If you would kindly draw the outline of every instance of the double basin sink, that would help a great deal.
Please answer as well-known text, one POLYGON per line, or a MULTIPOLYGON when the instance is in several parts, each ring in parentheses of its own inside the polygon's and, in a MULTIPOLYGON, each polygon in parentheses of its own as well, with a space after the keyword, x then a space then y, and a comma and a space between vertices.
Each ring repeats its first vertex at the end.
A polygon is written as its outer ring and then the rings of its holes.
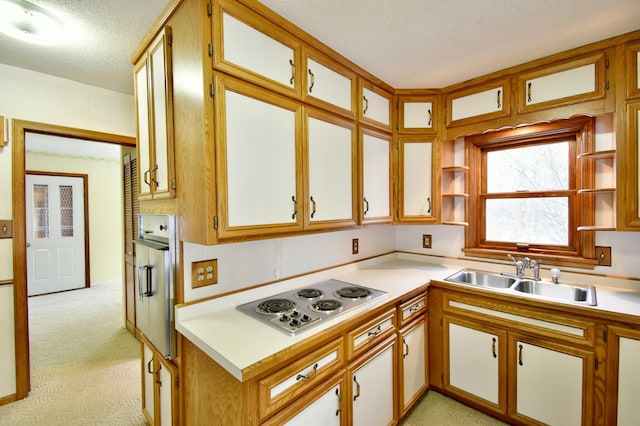
POLYGON ((555 284, 551 282, 541 281, 537 281, 527 277, 520 278, 513 276, 503 275, 467 269, 464 269, 444 279, 446 281, 470 285, 497 290, 503 290, 517 294, 522 294, 546 300, 551 300, 576 304, 593 306, 597 305, 595 287, 591 286, 581 286, 562 284, 555 284))

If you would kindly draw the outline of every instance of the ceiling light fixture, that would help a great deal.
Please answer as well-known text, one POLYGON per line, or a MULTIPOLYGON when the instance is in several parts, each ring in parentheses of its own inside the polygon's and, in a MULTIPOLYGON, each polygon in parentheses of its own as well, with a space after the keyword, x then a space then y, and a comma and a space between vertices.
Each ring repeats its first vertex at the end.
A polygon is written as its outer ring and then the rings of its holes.
POLYGON ((65 28, 61 20, 51 12, 35 4, 25 0, 0 0, 0 32, 16 39, 36 44, 47 45, 52 45, 61 43, 65 36, 65 28))

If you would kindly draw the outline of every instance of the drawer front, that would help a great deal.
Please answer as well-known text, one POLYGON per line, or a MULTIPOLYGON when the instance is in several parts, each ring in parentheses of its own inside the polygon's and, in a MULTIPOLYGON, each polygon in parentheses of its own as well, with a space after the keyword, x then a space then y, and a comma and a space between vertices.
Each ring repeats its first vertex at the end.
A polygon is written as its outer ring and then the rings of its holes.
POLYGON ((424 293, 404 303, 399 306, 399 317, 400 325, 402 326, 406 324, 410 321, 424 313, 427 309, 427 293, 424 293))
POLYGON ((392 309, 364 324, 347 335, 347 347, 348 359, 352 359, 375 345, 388 336, 396 330, 396 320, 395 309, 392 309))
POLYGON ((316 386, 322 383, 339 368, 343 365, 344 357, 344 351, 343 340, 340 338, 305 356, 271 375, 259 380, 258 385, 260 418, 263 419, 283 407, 289 405, 305 395, 316 386))

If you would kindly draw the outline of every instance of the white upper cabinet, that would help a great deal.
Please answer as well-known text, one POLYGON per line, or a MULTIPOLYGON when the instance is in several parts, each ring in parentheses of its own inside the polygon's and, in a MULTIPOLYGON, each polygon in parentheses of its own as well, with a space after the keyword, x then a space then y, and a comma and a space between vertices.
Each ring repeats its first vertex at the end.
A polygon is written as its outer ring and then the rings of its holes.
POLYGON ((617 405, 617 425, 633 425, 637 423, 638 415, 638 405, 637 396, 640 395, 640 340, 624 337, 620 337, 619 342, 618 398, 617 405))
POLYGON ((435 96, 403 97, 398 97, 398 124, 397 129, 400 134, 411 134, 419 133, 421 134, 434 133, 436 130, 437 117, 436 112, 437 105, 435 96))
POLYGON ((368 124, 375 126, 384 130, 391 130, 391 95, 376 87, 362 82, 360 94, 360 120, 368 124))
POLYGON ((450 94, 447 98, 448 111, 447 125, 453 125, 462 124, 492 119, 508 115, 510 113, 509 96, 509 84, 508 80, 504 80, 450 94))
POLYGON ((390 154, 390 137, 388 136, 367 131, 362 133, 362 179, 363 183, 362 218, 362 222, 386 222, 391 221, 391 217, 390 154))
POLYGON ((605 79, 606 58, 604 53, 597 54, 557 64, 519 75, 518 106, 519 112, 527 112, 552 107, 593 100, 605 97, 607 85, 605 79))
POLYGON ((297 72, 300 68, 299 60, 301 56, 299 42, 279 27, 246 9, 237 3, 225 1, 215 2, 215 10, 213 24, 213 32, 216 45, 214 51, 214 66, 218 68, 281 93, 294 94, 299 94, 300 79, 297 72))
POLYGON ((307 221, 312 224, 325 222, 323 226, 328 226, 327 222, 331 222, 337 225, 355 225, 354 202, 354 170, 353 165, 356 136, 354 123, 332 118, 327 114, 316 112, 307 115, 308 159, 308 182, 309 204, 307 221))
POLYGON ((309 49, 304 49, 306 65, 303 80, 305 83, 304 96, 304 100, 315 105, 326 108, 351 118, 355 117, 354 110, 355 110, 353 101, 356 88, 356 78, 355 74, 324 56, 309 49))
POLYGON ((434 158, 434 143, 427 141, 402 138, 398 141, 399 157, 399 214, 398 221, 403 222, 430 222, 436 220, 436 210, 434 192, 434 168, 433 164, 434 158))
POLYGON ((297 103, 255 88, 249 92, 243 91, 243 83, 222 77, 217 78, 218 93, 216 97, 217 116, 223 117, 224 126, 218 126, 217 148, 218 152, 220 211, 221 219, 220 237, 234 237, 301 229, 301 205, 298 181, 298 158, 297 125, 301 108, 297 103))

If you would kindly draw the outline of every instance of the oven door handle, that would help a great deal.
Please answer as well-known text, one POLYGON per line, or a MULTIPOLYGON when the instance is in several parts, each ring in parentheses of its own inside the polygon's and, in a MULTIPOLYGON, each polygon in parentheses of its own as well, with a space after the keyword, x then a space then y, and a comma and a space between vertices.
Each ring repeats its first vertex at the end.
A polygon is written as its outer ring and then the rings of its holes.
POLYGON ((152 275, 153 265, 142 265, 138 267, 138 292, 140 299, 153 296, 152 279, 152 275), (141 275, 141 270, 146 272, 146 287, 144 293, 143 290, 141 275))

